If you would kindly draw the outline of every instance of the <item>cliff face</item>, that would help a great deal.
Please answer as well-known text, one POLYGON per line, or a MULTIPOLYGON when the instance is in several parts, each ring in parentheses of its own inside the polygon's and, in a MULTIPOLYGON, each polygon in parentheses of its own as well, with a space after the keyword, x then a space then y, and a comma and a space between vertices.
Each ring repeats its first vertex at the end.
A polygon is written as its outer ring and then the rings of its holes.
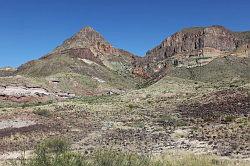
POLYGON ((153 75, 168 67, 172 64, 172 65, 176 66, 180 65, 190 67, 203 65, 208 63, 217 57, 224 56, 228 54, 232 53, 239 48, 243 47, 248 48, 249 38, 249 33, 243 32, 239 33, 233 32, 221 26, 213 26, 209 27, 199 27, 184 29, 182 31, 178 32, 167 38, 158 46, 151 50, 146 53, 145 59, 139 62, 138 61, 134 71, 140 71, 139 75, 143 75, 144 76, 149 75, 153 75))
POLYGON ((207 48, 205 47, 212 48, 222 51, 232 51, 237 48, 240 43, 242 43, 242 41, 232 32, 220 26, 211 26, 213 27, 201 28, 195 28, 185 29, 180 32, 175 33, 174 35, 170 37, 165 40, 158 46, 147 53, 146 58, 156 61, 162 60, 168 57, 170 57, 176 54, 180 53, 184 53, 187 55, 189 55, 196 51, 198 52, 202 49, 207 48))

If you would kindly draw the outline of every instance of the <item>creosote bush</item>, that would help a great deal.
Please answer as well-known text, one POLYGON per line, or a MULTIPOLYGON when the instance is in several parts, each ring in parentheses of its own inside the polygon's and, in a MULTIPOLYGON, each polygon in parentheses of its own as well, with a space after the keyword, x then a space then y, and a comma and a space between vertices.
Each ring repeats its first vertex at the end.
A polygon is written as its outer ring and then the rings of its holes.
MULTIPOLYGON (((12 165, 28 166, 185 166, 223 166, 234 165, 237 163, 227 161, 219 160, 212 156, 183 154, 185 155, 177 157, 174 155, 168 155, 156 160, 147 156, 144 156, 131 153, 124 153, 112 150, 104 150, 98 151, 91 156, 86 156, 70 151, 69 144, 65 141, 61 139, 50 139, 41 143, 36 147, 34 156, 29 159, 22 159, 20 163, 12 163, 12 165)), ((244 164, 238 163, 236 164, 240 166, 244 166, 244 164)))
POLYGON ((107 151, 100 151, 96 153, 95 154, 93 160, 93 166, 149 166, 153 163, 151 163, 149 158, 145 156, 142 156, 130 153, 123 153, 115 151, 109 150, 107 151))
POLYGON ((39 108, 34 110, 33 109, 33 113, 38 115, 41 116, 48 117, 52 114, 49 112, 49 110, 39 108))
MULTIPOLYGON (((86 160, 85 160, 81 154, 75 153, 69 151, 69 144, 65 141, 61 139, 49 139, 37 145, 34 155, 31 159, 24 160, 26 159, 23 158, 21 162, 21 166, 86 166, 87 164, 86 160)), ((19 164, 14 163, 17 165, 19 164)))

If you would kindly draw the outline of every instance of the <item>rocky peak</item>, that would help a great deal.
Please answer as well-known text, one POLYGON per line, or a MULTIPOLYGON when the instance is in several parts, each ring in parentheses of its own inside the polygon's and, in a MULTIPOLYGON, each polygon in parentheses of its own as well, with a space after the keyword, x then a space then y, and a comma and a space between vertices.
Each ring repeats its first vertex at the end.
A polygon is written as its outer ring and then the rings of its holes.
POLYGON ((63 44, 55 49, 53 52, 59 52, 70 49, 88 48, 101 45, 110 46, 111 46, 104 38, 101 34, 96 31, 91 27, 88 26, 82 29, 77 33, 70 38, 63 42, 63 44))
POLYGON ((167 38, 158 46, 155 48, 147 52, 147 59, 150 59, 154 61, 160 61, 167 58, 172 56, 178 54, 190 55, 197 54, 203 50, 201 49, 207 48, 211 48, 220 51, 231 51, 237 48, 237 47, 240 42, 233 32, 221 26, 217 26, 204 27, 200 27, 188 28, 181 30, 183 31, 178 32, 167 38))
MULTIPOLYGON (((105 40, 103 36, 91 27, 85 27, 68 39, 63 42, 63 43, 48 54, 40 58, 39 61, 34 60, 27 63, 19 67, 18 70, 19 73, 32 73, 36 73, 36 75, 40 75, 41 72, 37 70, 34 66, 40 65, 44 70, 46 70, 55 64, 64 64, 60 61, 67 59, 72 63, 65 62, 65 64, 59 66, 63 69, 70 71, 79 72, 79 70, 83 70, 86 66, 90 68, 90 63, 87 62, 91 60, 91 64, 97 64, 112 70, 126 72, 130 72, 130 69, 136 58, 136 56, 128 52, 121 49, 115 48, 105 40), (38 63, 44 61, 43 65, 38 63)), ((44 75, 48 75, 53 73, 53 74, 59 71, 52 69, 47 72, 44 72, 44 75)), ((88 74, 89 74, 88 70, 82 72, 88 74)))
POLYGON ((105 44, 109 44, 104 38, 101 34, 96 31, 91 27, 88 26, 84 28, 79 31, 73 38, 79 40, 95 44, 100 43, 105 44))

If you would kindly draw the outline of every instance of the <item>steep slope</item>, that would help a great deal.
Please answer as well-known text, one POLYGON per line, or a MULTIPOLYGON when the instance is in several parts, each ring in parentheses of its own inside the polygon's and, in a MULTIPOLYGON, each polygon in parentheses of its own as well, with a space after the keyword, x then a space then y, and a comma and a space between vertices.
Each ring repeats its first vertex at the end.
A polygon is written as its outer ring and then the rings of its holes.
MULTIPOLYGON (((129 70, 136 56, 130 53, 120 49, 116 49, 103 38, 100 34, 90 27, 86 27, 76 34, 70 38, 63 42, 63 44, 59 46, 49 54, 39 59, 39 61, 50 60, 58 57, 62 57, 73 58, 74 61, 81 60, 86 63, 88 60, 109 68, 115 71, 120 71, 129 70)), ((29 72, 34 65, 37 61, 32 61, 28 63, 21 66, 18 70, 21 73, 29 74, 29 72)), ((47 76, 51 74, 50 72, 46 72, 47 76)), ((66 64, 65 67, 69 67, 66 64)), ((34 73, 37 71, 35 69, 34 73)), ((54 71, 50 71, 53 73, 54 71)), ((39 74, 36 75, 40 76, 39 74)))
POLYGON ((206 65, 202 66, 199 66, 191 68, 182 67, 172 68, 172 70, 167 71, 166 74, 167 75, 188 79, 205 82, 209 82, 216 83, 220 82, 229 83, 235 83, 239 82, 244 83, 250 82, 250 57, 249 57, 224 56, 226 57, 220 57, 215 59, 206 65))
POLYGON ((47 88, 58 91, 65 91, 78 94, 79 95, 88 95, 106 93, 110 91, 122 91, 127 89, 136 88, 137 80, 133 78, 131 72, 134 62, 138 57, 126 51, 115 48, 104 39, 100 34, 90 27, 86 27, 64 42, 50 53, 43 57, 37 60, 31 61, 19 67, 16 73, 20 75, 24 75, 30 77, 44 78, 46 84, 50 84, 47 88), (72 75, 72 77, 68 76, 72 75))
POLYGON ((243 57, 249 56, 249 49, 250 43, 249 32, 233 32, 221 26, 212 26, 210 27, 199 27, 183 29, 182 31, 178 32, 167 38, 158 46, 148 52, 143 60, 137 61, 136 67, 134 70, 134 74, 142 75, 150 78, 157 79, 157 77, 164 76, 165 71, 173 67, 180 67, 184 66, 189 68, 198 66, 202 66, 207 64, 216 58, 225 56, 229 55, 233 55, 243 57))
MULTIPOLYGON (((69 64, 65 64, 58 69, 60 71, 63 67, 66 71, 70 70, 73 71, 77 70, 74 65, 72 66, 68 60, 70 58, 72 59, 73 63, 80 60, 87 64, 91 63, 95 63, 101 66, 104 66, 114 71, 124 71, 129 72, 129 71, 136 56, 126 51, 120 49, 116 49, 103 38, 100 34, 90 27, 86 27, 76 34, 70 38, 63 42, 63 44, 59 46, 49 54, 43 57, 37 61, 32 61, 28 63, 23 65, 19 69, 18 67, 18 72, 24 74, 29 74, 37 76, 44 75, 48 75, 59 72, 54 68, 49 71, 44 72, 40 71, 34 66, 42 62, 54 60, 60 57, 65 58, 69 64)), ((46 66, 42 65, 39 67, 43 68, 46 66)), ((49 66, 48 62, 45 64, 49 66)))

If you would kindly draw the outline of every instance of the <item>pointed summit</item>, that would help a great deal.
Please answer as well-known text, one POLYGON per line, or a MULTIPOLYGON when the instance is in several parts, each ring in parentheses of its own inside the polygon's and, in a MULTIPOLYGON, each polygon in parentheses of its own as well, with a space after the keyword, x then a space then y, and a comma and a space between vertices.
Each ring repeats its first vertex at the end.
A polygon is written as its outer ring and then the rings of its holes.
POLYGON ((92 27, 88 26, 80 30, 80 31, 70 38, 63 42, 63 44, 55 49, 53 52, 63 51, 63 50, 79 48, 84 48, 94 46, 98 44, 110 45, 104 38, 101 34, 94 30, 92 27))
POLYGON ((73 35, 73 39, 75 37, 79 39, 86 40, 84 41, 94 43, 98 42, 103 43, 109 44, 108 43, 101 34, 92 28, 93 27, 88 26, 82 29, 74 36, 73 35))
POLYGON ((83 28, 79 31, 89 32, 94 31, 96 32, 91 26, 87 26, 83 28))
POLYGON ((74 35, 74 36, 79 34, 83 35, 87 35, 93 33, 101 35, 99 33, 91 27, 89 26, 85 26, 87 27, 82 28, 79 32, 74 35))

